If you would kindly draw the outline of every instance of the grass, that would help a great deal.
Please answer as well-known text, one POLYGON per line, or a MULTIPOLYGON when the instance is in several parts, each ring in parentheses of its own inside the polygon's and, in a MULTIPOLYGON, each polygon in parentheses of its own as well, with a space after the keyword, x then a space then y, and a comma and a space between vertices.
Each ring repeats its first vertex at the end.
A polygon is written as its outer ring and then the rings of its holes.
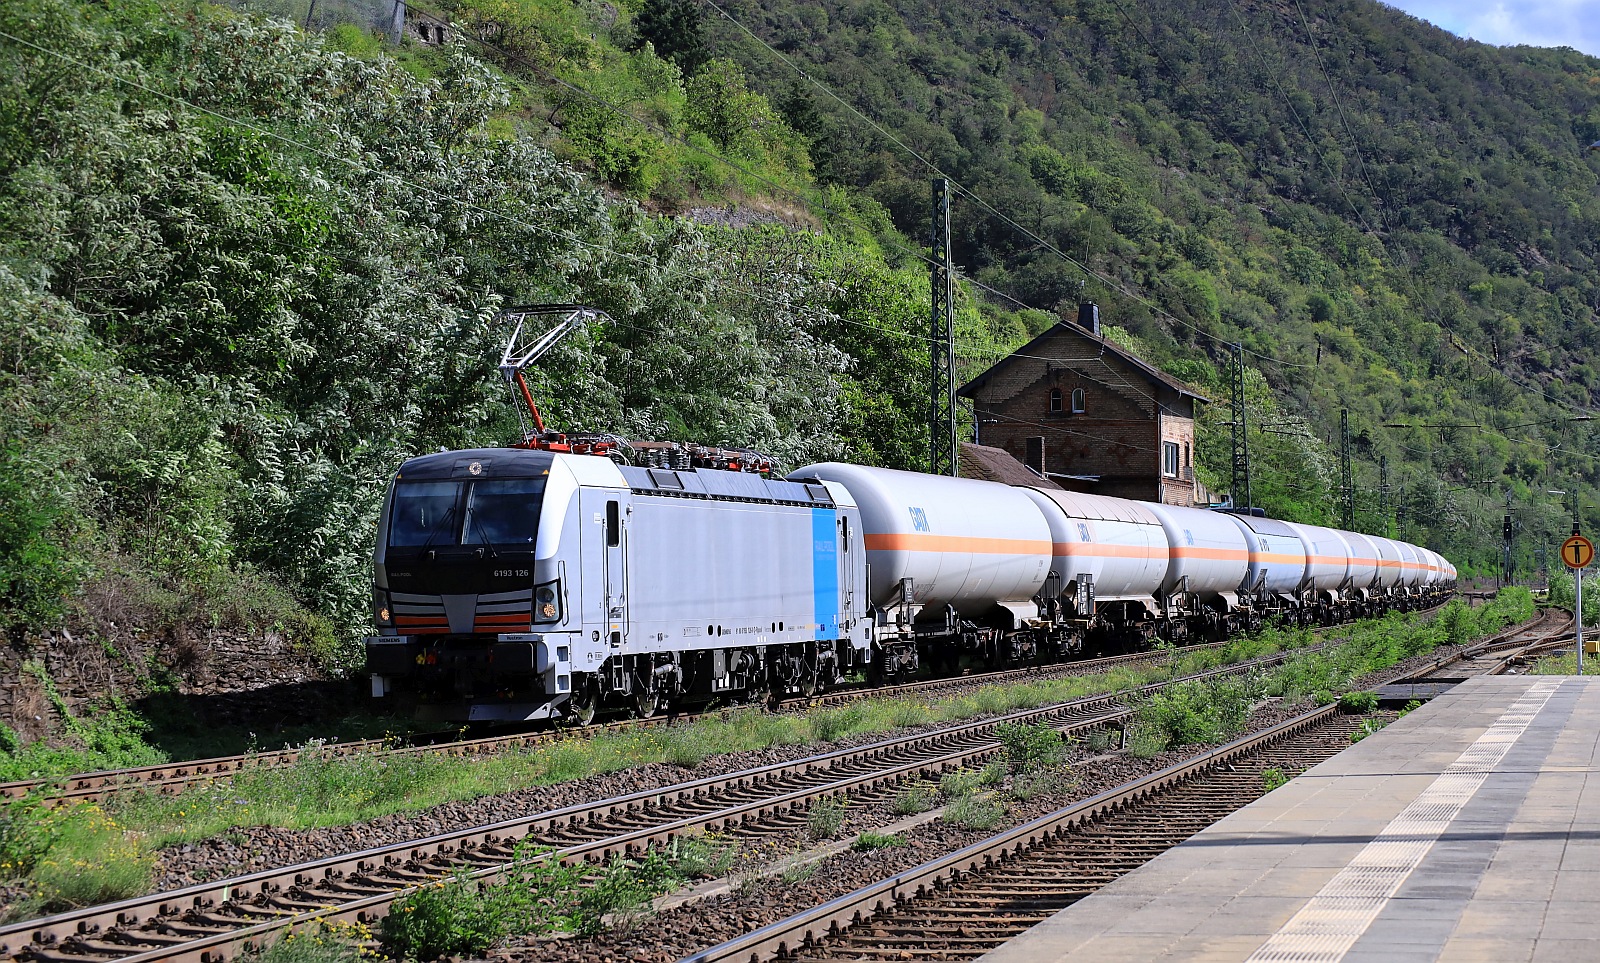
POLYGON ((153 877, 154 856, 141 845, 141 841, 98 805, 87 803, 51 809, 37 795, 7 802, 0 810, 0 866, 8 879, 25 879, 31 895, 16 911, 30 916, 114 901, 148 891, 153 877))
MULTIPOLYGON (((20 834, 27 838, 10 847, 0 826, 0 862, 12 851, 27 857, 2 868, 7 879, 22 880, 55 905, 114 898, 147 888, 153 851, 161 847, 220 835, 242 826, 271 825, 299 829, 359 823, 397 812, 422 810, 448 802, 558 783, 656 761, 691 765, 712 755, 775 746, 834 741, 912 726, 959 721, 1105 693, 1113 693, 1270 653, 1306 647, 1313 638, 1309 630, 1268 630, 1212 650, 1170 655, 1154 665, 1119 667, 1104 673, 993 687, 935 700, 878 698, 804 715, 773 715, 751 707, 673 727, 572 734, 542 746, 468 758, 378 751, 337 758, 311 751, 295 766, 245 771, 214 785, 175 796, 129 793, 98 811, 103 827, 20 834)), ((1349 644, 1330 654, 1305 653, 1262 683, 1271 694, 1316 693, 1332 701, 1342 683, 1375 660, 1339 655, 1352 649, 1349 644)), ((1348 627, 1351 639, 1399 659, 1423 633, 1435 644, 1447 635, 1415 620, 1394 616, 1348 627)), ((1508 590, 1488 606, 1451 616, 1457 631, 1484 634, 1529 616, 1533 602, 1524 590, 1508 590)), ((947 777, 940 787, 956 803, 1002 781, 1006 765, 947 777)), ((1208 726, 1230 727, 1236 699, 1215 720, 1199 719, 1202 700, 1190 692, 1187 711, 1172 713, 1170 728, 1205 733, 1208 726)), ((1166 724, 1131 726, 1127 743, 1134 754, 1154 754, 1168 745, 1173 735, 1166 724)), ((1024 757, 1045 743, 1041 735, 1017 734, 1018 750, 1024 757)), ((973 811, 999 806, 990 798, 960 805, 973 811)), ((904 806, 931 804, 931 799, 912 794, 904 806)), ((97 825, 93 812, 80 820, 84 827, 97 825)))
POLYGON ((937 789, 929 784, 920 781, 898 792, 890 807, 894 813, 902 816, 918 814, 929 811, 936 803, 937 789))
POLYGON ((1271 792, 1287 784, 1291 777, 1285 774, 1280 768, 1268 768, 1262 772, 1261 776, 1264 792, 1271 792))
POLYGON ((947 805, 942 815, 944 821, 969 829, 980 830, 989 830, 995 828, 1004 818, 1007 812, 1005 806, 991 793, 975 793, 957 798, 947 805))
POLYGON ((365 963, 378 959, 378 955, 363 945, 373 941, 373 934, 363 923, 321 922, 315 926, 301 932, 288 934, 263 949, 241 954, 240 963, 365 963))
POLYGON ((837 835, 844 821, 848 804, 848 799, 836 796, 819 798, 811 803, 808 814, 807 831, 812 838, 818 840, 828 839, 837 835))
POLYGON ((898 834, 887 834, 868 831, 860 834, 850 847, 854 850, 860 852, 866 852, 886 848, 894 848, 906 846, 906 842, 903 836, 898 834))
POLYGON ((475 880, 464 870, 395 901, 379 932, 384 946, 396 959, 427 960, 480 954, 508 937, 568 932, 590 936, 608 927, 631 927, 647 914, 654 897, 674 890, 707 869, 707 856, 701 843, 686 849, 653 850, 636 860, 617 857, 596 873, 585 866, 566 866, 548 857, 548 851, 520 844, 512 861, 497 881, 475 880))
POLYGON ((972 795, 980 789, 997 785, 1003 781, 1006 769, 998 763, 992 763, 980 769, 961 769, 945 774, 940 780, 940 791, 947 799, 954 800, 972 795))

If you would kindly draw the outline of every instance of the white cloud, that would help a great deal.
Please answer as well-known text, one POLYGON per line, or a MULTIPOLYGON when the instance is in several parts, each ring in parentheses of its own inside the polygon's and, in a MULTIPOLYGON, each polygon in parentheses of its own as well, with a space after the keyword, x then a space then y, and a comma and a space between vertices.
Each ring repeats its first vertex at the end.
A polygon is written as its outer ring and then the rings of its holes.
POLYGON ((1569 46, 1595 56, 1600 56, 1600 0, 1505 0, 1501 2, 1477 3, 1460 0, 1384 0, 1390 5, 1465 37, 1496 45, 1569 46))

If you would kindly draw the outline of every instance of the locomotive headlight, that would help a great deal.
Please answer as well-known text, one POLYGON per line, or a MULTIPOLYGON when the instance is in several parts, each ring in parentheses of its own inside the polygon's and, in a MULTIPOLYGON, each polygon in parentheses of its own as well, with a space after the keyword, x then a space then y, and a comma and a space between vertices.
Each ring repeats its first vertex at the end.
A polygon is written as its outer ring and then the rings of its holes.
POLYGON ((561 608, 559 580, 554 580, 534 587, 533 598, 534 622, 557 622, 561 620, 561 608))
POLYGON ((379 621, 387 623, 386 622, 390 621, 390 613, 388 607, 383 607, 378 614, 379 621))

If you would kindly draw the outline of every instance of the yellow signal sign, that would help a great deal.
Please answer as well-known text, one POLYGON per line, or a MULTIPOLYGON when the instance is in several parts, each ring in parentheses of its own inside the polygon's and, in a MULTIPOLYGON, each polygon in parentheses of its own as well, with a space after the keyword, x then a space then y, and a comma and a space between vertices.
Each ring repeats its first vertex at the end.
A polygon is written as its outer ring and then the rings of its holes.
POLYGON ((1588 567, 1594 559, 1595 549, 1593 542, 1587 537, 1580 535, 1573 535, 1564 541, 1560 550, 1561 558, 1567 567, 1573 569, 1580 569, 1588 567))

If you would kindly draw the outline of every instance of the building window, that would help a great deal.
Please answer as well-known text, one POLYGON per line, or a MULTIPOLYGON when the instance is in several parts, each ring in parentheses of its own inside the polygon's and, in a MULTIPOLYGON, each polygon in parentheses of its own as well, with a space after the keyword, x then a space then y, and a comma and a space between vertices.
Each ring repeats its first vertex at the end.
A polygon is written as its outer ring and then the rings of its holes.
POLYGON ((1083 388, 1077 388, 1073 390, 1071 397, 1071 413, 1080 414, 1084 413, 1086 409, 1085 400, 1085 392, 1083 388))
POLYGON ((1180 456, 1179 445, 1174 442, 1163 442, 1163 474, 1170 477, 1175 477, 1179 476, 1180 456))
POLYGON ((1060 413, 1063 409, 1063 397, 1060 389, 1052 389, 1050 393, 1049 410, 1053 413, 1060 413))

